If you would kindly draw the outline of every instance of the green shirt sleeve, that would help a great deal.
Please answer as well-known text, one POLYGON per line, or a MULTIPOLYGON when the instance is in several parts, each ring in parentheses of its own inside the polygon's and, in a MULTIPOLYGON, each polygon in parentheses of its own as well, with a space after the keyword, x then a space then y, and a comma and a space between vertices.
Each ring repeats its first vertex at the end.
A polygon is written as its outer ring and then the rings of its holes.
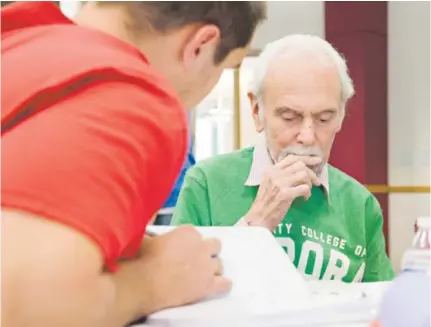
POLYGON ((364 275, 363 282, 368 282, 389 281, 393 279, 395 275, 393 267, 386 253, 385 240, 383 232, 383 216, 382 211, 378 202, 374 196, 370 195, 366 205, 367 215, 366 219, 367 221, 366 229, 367 241, 366 265, 364 275))
POLYGON ((191 224, 197 226, 211 226, 210 211, 210 206, 207 185, 205 176, 201 169, 196 166, 190 169, 189 169, 185 177, 177 202, 172 219, 171 225, 178 225, 191 224))

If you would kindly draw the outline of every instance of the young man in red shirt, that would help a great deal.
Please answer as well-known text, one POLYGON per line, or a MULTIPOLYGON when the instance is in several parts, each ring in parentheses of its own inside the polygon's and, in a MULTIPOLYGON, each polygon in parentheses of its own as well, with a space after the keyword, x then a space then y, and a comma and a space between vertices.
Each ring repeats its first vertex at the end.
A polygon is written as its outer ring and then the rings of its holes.
POLYGON ((166 308, 190 303, 216 293, 228 291, 231 283, 222 276, 222 265, 217 256, 221 245, 215 240, 205 240, 191 227, 181 228, 167 235, 143 240, 145 229, 150 219, 165 201, 182 165, 187 148, 187 123, 184 108, 193 108, 215 85, 223 69, 240 65, 256 27, 265 17, 265 4, 257 2, 175 2, 88 2, 73 22, 66 18, 53 3, 45 2, 25 2, 9 5, 2 10, 2 250, 2 325, 8 327, 42 326, 47 327, 121 326, 139 317, 166 308))

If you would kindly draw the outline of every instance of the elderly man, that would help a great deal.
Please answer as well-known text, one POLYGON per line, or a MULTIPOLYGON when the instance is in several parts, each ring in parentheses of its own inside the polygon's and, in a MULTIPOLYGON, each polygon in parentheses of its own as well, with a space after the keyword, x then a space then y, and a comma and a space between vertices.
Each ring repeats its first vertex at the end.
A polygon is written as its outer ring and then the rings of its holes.
POLYGON ((174 214, 173 225, 189 223, 200 226, 261 226, 271 230, 300 272, 310 279, 339 280, 346 282, 367 282, 389 280, 393 278, 394 272, 385 250, 385 242, 382 230, 383 219, 379 203, 369 191, 355 180, 327 163, 335 136, 341 129, 347 102, 355 94, 345 61, 340 54, 327 42, 315 36, 292 35, 269 44, 258 59, 249 96, 256 128, 259 133, 263 132, 262 142, 253 147, 212 158, 198 164, 188 172, 174 214))

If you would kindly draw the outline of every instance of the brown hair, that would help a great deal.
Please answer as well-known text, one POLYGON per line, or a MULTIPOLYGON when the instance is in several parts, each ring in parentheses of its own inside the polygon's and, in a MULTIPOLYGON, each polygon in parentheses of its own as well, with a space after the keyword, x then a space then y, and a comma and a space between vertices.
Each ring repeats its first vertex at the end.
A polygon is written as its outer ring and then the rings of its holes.
POLYGON ((248 45, 258 24, 266 19, 266 1, 144 1, 134 2, 130 1, 122 3, 128 3, 129 10, 136 23, 148 24, 155 30, 163 33, 193 23, 213 24, 219 28, 221 33, 221 39, 216 52, 214 60, 216 64, 221 62, 232 50, 248 45))

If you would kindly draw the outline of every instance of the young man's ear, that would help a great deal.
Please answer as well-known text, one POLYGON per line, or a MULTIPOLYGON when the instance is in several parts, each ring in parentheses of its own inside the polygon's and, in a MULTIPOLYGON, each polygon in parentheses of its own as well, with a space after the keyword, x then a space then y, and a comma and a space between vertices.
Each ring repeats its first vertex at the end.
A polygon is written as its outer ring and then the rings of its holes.
POLYGON ((220 31, 217 26, 208 24, 203 26, 198 27, 192 30, 186 43, 184 48, 183 55, 183 61, 185 64, 186 68, 188 68, 194 64, 200 57, 214 56, 215 51, 219 43, 220 37, 220 31))
POLYGON ((250 92, 248 92, 247 95, 249 99, 252 110, 252 114, 255 125, 256 130, 259 134, 260 133, 264 130, 263 109, 260 105, 258 100, 256 96, 250 92))

